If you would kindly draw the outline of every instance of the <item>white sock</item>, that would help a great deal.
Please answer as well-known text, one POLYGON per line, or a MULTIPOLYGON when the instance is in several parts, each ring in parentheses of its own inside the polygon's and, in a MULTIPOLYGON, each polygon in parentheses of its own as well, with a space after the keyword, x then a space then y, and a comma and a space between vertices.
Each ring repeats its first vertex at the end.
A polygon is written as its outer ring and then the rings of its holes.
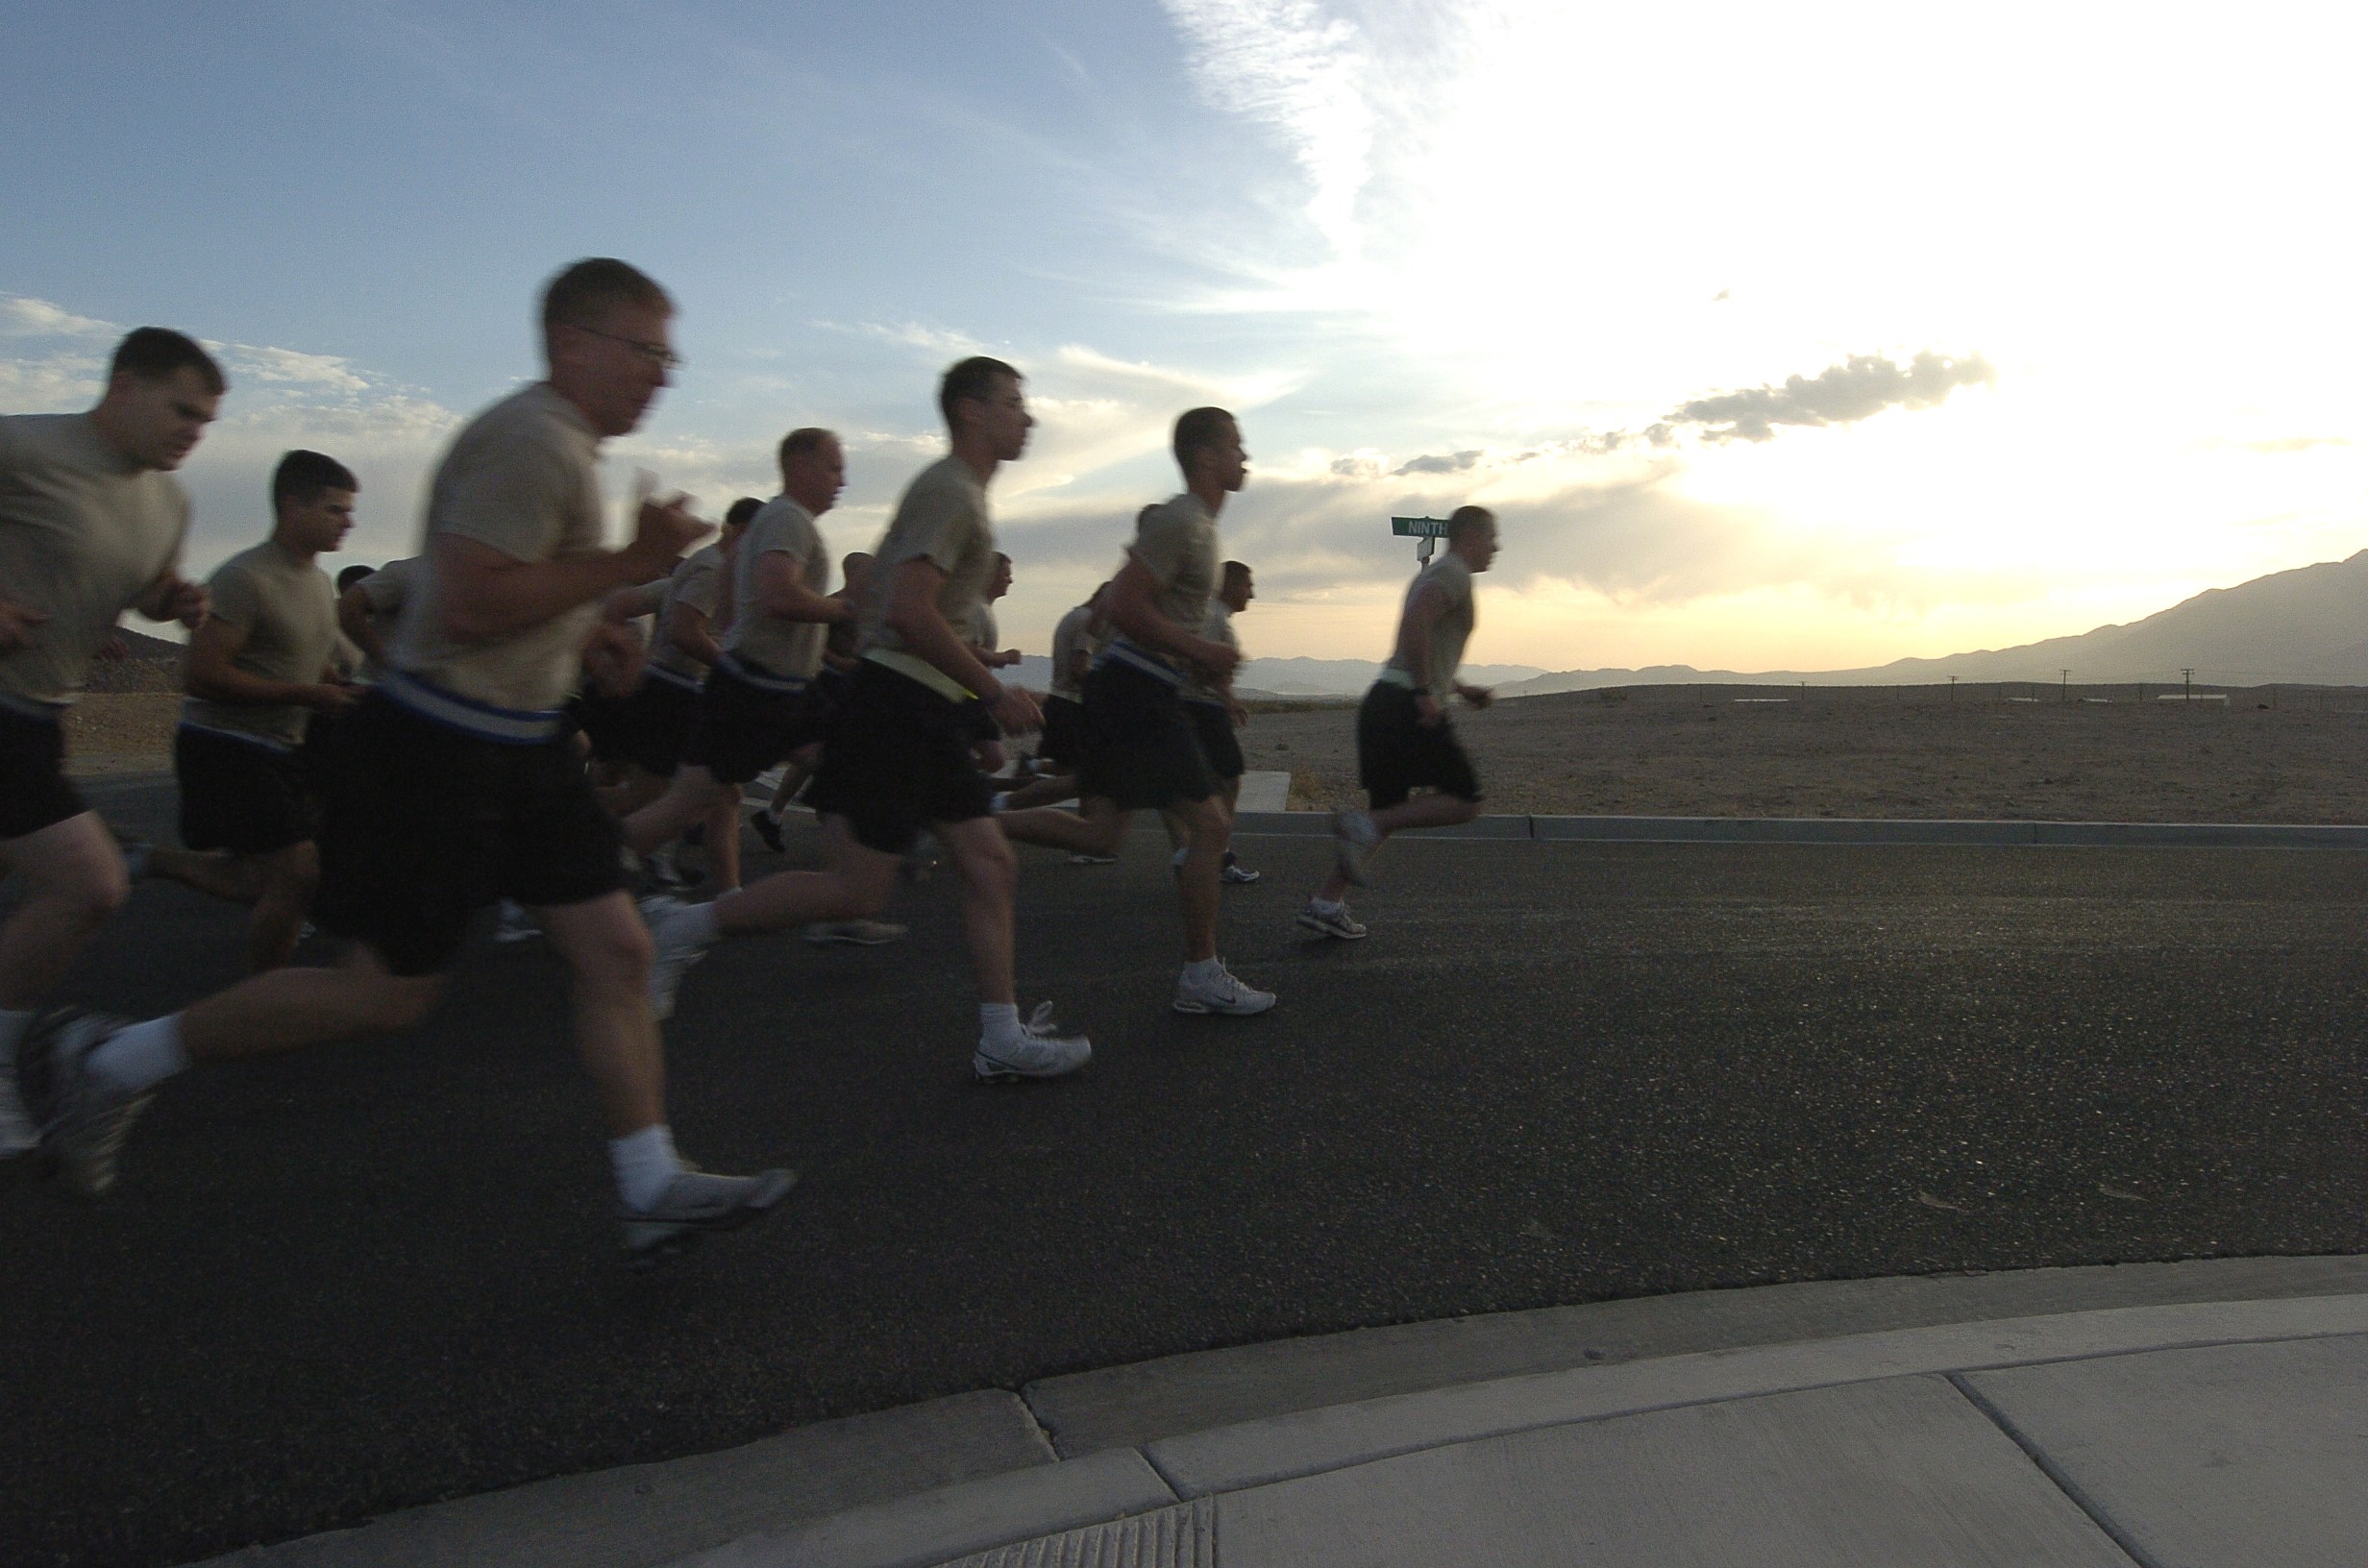
POLYGON ((1321 915, 1330 915, 1339 913, 1344 909, 1344 902, 1325 899, 1320 896, 1312 896, 1309 902, 1309 908, 1321 915))
POLYGON ((1222 971, 1221 957, 1213 957, 1206 960, 1187 962, 1183 971, 1186 978, 1193 979, 1213 977, 1222 971))
POLYGON ((1017 1039, 1021 1032, 1017 1005, 1008 1003, 983 1003, 979 1004, 982 1042, 990 1044, 1006 1044, 1017 1039))
POLYGON ((35 1010, 0 1010, 0 1066, 13 1062, 19 1041, 35 1016, 35 1010))
POLYGON ((629 1208, 647 1210, 656 1202, 682 1168, 667 1125, 660 1123, 623 1138, 610 1139, 609 1147, 621 1199, 629 1208))
POLYGON ((999 815, 1008 809, 1009 792, 997 792, 990 796, 990 815, 999 815))
POLYGON ((128 1090, 141 1091, 184 1070, 191 1065, 182 1041, 181 1016, 176 1014, 123 1028, 100 1045, 86 1059, 89 1067, 128 1090))
POLYGON ((666 944, 686 943, 703 947, 712 945, 723 936, 717 919, 715 900, 680 908, 667 915, 656 930, 657 941, 666 944))

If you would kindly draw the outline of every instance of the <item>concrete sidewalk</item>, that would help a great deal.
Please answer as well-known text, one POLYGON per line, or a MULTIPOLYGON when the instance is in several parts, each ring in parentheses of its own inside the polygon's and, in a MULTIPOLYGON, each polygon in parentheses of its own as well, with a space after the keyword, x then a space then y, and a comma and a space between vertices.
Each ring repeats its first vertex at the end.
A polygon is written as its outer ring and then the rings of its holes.
POLYGON ((724 1454, 554 1482, 389 1517, 362 1529, 213 1559, 256 1568, 370 1568, 401 1562, 707 1568, 1012 1568, 1487 1563, 1996 1565, 2329 1564, 2368 1558, 2368 1257, 2243 1260, 1799 1285, 1641 1299, 1368 1331, 1173 1358, 805 1429, 724 1454))

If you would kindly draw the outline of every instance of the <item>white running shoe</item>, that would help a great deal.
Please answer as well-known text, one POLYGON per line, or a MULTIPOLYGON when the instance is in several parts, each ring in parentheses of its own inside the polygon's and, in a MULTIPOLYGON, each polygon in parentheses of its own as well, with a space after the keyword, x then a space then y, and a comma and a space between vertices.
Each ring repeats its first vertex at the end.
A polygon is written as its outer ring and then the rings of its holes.
POLYGON ((522 905, 513 900, 505 898, 499 901, 492 938, 497 943, 513 943, 533 939, 544 933, 522 905))
POLYGON ((618 1203, 629 1266, 648 1269, 664 1257, 685 1249, 705 1232, 734 1229, 762 1217, 776 1208, 799 1179, 795 1171, 772 1168, 748 1177, 725 1176, 688 1168, 674 1178, 654 1204, 644 1210, 618 1203))
MULTIPOLYGON (((710 944, 692 939, 671 916, 694 906, 675 905, 652 920, 654 947, 651 969, 650 993, 654 1017, 662 1021, 672 1017, 681 980, 689 968, 705 956, 710 944)), ((650 914, 646 904, 643 913, 650 914)))
POLYGON ((1328 912, 1319 908, 1317 901, 1311 898, 1295 917, 1296 924, 1319 935, 1343 940, 1360 940, 1369 935, 1368 927, 1353 919, 1344 902, 1328 912))
POLYGON ((116 1184, 119 1150, 130 1126, 154 1097, 151 1091, 127 1090, 88 1066, 89 1054, 130 1021, 72 1009, 52 1009, 36 1018, 19 1044, 20 1061, 29 1049, 44 1049, 55 1100, 54 1118, 44 1133, 44 1141, 68 1188, 86 1198, 100 1198, 116 1184))
POLYGON ((1223 867, 1221 872, 1221 881, 1227 884, 1246 885, 1257 882, 1263 873, 1229 861, 1223 867))
POLYGON ((1172 1006, 1176 1012, 1196 1015, 1249 1016, 1264 1013, 1276 1003, 1275 993, 1259 991, 1246 985, 1225 968, 1221 958, 1213 973, 1196 978, 1189 968, 1180 976, 1172 1006))
POLYGON ((1024 1078, 1048 1078, 1063 1075, 1084 1066, 1093 1053, 1088 1038, 1056 1036, 1052 1002, 1041 1003, 1022 1028, 1019 1039, 1004 1045, 993 1045, 982 1039, 974 1053, 973 1066, 975 1082, 1014 1082, 1024 1078))
POLYGON ((804 928, 803 939, 808 944, 821 945, 838 943, 864 945, 877 945, 904 939, 909 929, 902 923, 871 919, 851 919, 839 921, 818 922, 804 928))
POLYGON ((1381 836, 1368 812, 1357 810, 1343 810, 1334 812, 1332 819, 1337 869, 1344 879, 1355 886, 1369 886, 1368 857, 1379 846, 1381 836))

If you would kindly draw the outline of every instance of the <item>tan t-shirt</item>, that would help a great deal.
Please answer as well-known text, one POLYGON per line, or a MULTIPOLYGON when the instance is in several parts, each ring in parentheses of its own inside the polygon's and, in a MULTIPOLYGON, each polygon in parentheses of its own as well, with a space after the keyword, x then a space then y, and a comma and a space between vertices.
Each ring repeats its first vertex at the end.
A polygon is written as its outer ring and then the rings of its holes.
POLYGON ((179 481, 166 472, 136 470, 100 439, 88 414, 0 416, 0 598, 49 616, 27 647, 0 653, 0 703, 37 711, 76 701, 86 684, 90 658, 109 642, 124 610, 178 561, 189 520, 189 502, 179 481))
POLYGON ((709 544, 680 560, 670 577, 654 620, 649 660, 651 666, 695 682, 704 677, 705 665, 678 646, 673 639, 677 615, 685 605, 707 619, 710 637, 714 634, 724 555, 720 544, 709 544))
MULTIPOLYGON (((1405 603, 1408 608, 1426 585, 1434 585, 1447 597, 1447 608, 1432 625, 1429 643, 1430 693, 1442 702, 1453 696, 1453 678, 1475 625, 1476 615, 1471 570, 1460 555, 1450 551, 1443 553, 1417 576, 1408 588, 1405 603)), ((1386 667, 1410 679, 1413 674, 1399 653, 1394 651, 1386 667)))
POLYGON ((995 543, 985 489, 973 470, 951 455, 924 470, 908 486, 876 551, 874 583, 864 614, 864 647, 910 654, 901 637, 886 622, 886 606, 898 570, 906 562, 926 559, 946 575, 935 607, 958 639, 975 626, 994 570, 995 543))
POLYGON ((826 594, 830 567, 826 548, 813 517, 798 502, 785 495, 773 499, 752 519, 739 545, 734 565, 735 608, 726 646, 738 658, 772 675, 793 679, 810 678, 821 667, 829 630, 828 623, 789 621, 768 614, 762 609, 758 564, 764 554, 784 553, 797 565, 802 586, 816 595, 826 594))
MULTIPOLYGON (((334 656, 339 639, 333 583, 317 566, 269 539, 223 562, 210 580, 210 617, 246 632, 245 642, 230 662, 234 670, 265 680, 317 683, 334 656)), ((303 744, 310 709, 295 704, 257 705, 190 697, 183 703, 183 723, 253 736, 289 748, 303 744)))
MULTIPOLYGON (((1146 508, 1139 516, 1137 533, 1126 552, 1156 580, 1151 605, 1165 620, 1198 636, 1216 588, 1219 564, 1219 533, 1216 520, 1199 499, 1187 491, 1160 504, 1146 508)), ((1181 674, 1191 675, 1179 660, 1166 653, 1139 647, 1137 650, 1181 674)))
MULTIPOLYGON (((1206 619, 1199 633, 1204 639, 1219 643, 1240 652, 1241 645, 1233 625, 1232 611, 1222 599, 1211 597, 1206 619)), ((1196 671, 1180 693, 1186 699, 1218 704, 1223 703, 1230 683, 1221 688, 1208 679, 1204 672, 1196 671)))
POLYGON ((1066 614, 1056 626, 1052 642, 1052 695, 1082 700, 1081 685, 1071 674, 1075 654, 1082 652, 1089 663, 1099 652, 1103 639, 1095 637, 1091 629, 1094 614, 1092 604, 1081 604, 1066 614))
MULTIPOLYGON (((460 432, 444 457, 432 483, 424 533, 426 547, 443 533, 485 544, 517 561, 533 563, 589 553, 604 547, 604 529, 597 469, 599 437, 580 411, 545 383, 535 383, 483 411, 460 432)), ((596 600, 497 641, 471 644, 449 637, 440 623, 438 576, 429 548, 427 568, 405 602, 391 660, 398 669, 471 700, 516 712, 555 712, 578 681, 580 646, 601 613, 596 600)))

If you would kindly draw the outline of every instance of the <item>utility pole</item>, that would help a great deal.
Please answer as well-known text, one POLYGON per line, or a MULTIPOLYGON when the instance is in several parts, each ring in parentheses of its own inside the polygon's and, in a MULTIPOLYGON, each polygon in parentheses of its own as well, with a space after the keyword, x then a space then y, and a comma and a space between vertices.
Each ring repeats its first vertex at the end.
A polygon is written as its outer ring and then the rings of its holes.
POLYGON ((2069 669, 2060 669, 2060 674, 2061 680, 2061 693, 2060 701, 2068 704, 2068 684, 2069 669))
POLYGON ((1953 703, 1959 676, 1952 674, 1947 677, 1949 681, 1949 699, 1953 703))
POLYGON ((2194 672, 2191 668, 2183 668, 2183 701, 2188 704, 2191 710, 2192 695, 2192 675, 2194 672))

